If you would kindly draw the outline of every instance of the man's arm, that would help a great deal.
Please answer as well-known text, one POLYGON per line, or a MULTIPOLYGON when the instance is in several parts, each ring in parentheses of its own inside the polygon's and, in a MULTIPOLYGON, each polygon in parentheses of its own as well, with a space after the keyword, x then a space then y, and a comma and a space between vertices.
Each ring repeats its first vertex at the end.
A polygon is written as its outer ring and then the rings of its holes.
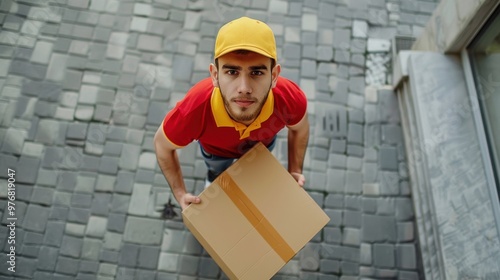
POLYGON ((177 149, 165 136, 163 132, 162 126, 160 126, 155 135, 154 140, 154 144, 158 163, 165 177, 171 188, 173 195, 183 210, 191 203, 200 203, 200 198, 189 193, 187 193, 176 149, 177 149))
POLYGON ((303 164, 308 143, 309 135, 309 124, 307 115, 307 111, 301 121, 296 124, 292 126, 288 126, 288 170, 292 176, 296 179, 300 186, 303 186, 305 182, 305 178, 303 174, 303 164))

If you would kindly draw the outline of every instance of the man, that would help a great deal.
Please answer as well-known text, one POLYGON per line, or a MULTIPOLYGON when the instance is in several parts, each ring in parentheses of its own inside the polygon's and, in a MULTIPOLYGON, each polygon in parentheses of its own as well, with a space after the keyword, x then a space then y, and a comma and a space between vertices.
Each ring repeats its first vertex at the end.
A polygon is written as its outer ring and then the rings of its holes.
POLYGON ((242 17, 226 24, 220 29, 215 42, 214 63, 209 66, 210 77, 203 80, 196 84, 165 118, 155 135, 154 141, 158 163, 172 190, 173 195, 183 210, 191 203, 200 203, 200 198, 186 191, 176 150, 185 146, 197 139, 208 169, 207 184, 211 182, 237 159, 259 141, 270 149, 274 147, 277 133, 286 126, 288 130, 288 170, 301 187, 306 182, 302 171, 304 158, 308 142, 309 130, 306 107, 307 103, 305 95, 296 84, 279 76, 282 67, 277 62, 276 45, 273 32, 265 23, 246 17, 242 17))

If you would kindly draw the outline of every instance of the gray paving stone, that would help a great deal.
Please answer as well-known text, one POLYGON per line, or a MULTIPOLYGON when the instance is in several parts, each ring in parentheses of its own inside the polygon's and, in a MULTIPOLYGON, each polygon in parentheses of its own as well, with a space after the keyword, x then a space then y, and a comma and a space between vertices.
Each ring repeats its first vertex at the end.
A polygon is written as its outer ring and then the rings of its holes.
POLYGON ((83 237, 85 233, 85 226, 82 224, 71 223, 67 223, 66 226, 65 230, 65 234, 72 236, 81 237, 83 237))
POLYGON ((348 157, 347 160, 347 169, 355 171, 361 171, 362 169, 363 161, 361 158, 357 157, 348 157))
POLYGON ((52 51, 53 47, 53 43, 48 42, 44 41, 37 41, 30 60, 32 62, 43 64, 48 64, 52 51))
POLYGON ((83 239, 66 235, 64 236, 63 237, 61 247, 59 252, 60 254, 61 255, 70 257, 79 258, 81 253, 83 243, 83 239))
POLYGON ((324 206, 328 208, 340 208, 340 209, 344 207, 344 197, 343 195, 335 194, 328 194, 325 198, 324 206))
POLYGON ((118 192, 127 194, 131 194, 133 190, 134 183, 134 174, 130 172, 122 170, 118 172, 117 179, 115 187, 115 191, 118 192))
MULTIPOLYGON (((81 165, 81 170, 84 171, 93 172, 97 172, 99 169, 100 158, 97 156, 83 155, 81 165)), ((83 185, 79 186, 81 187, 80 191, 83 192, 92 192, 94 189, 94 184, 88 185, 83 185)), ((89 153, 89 152, 86 148, 85 153, 89 153)), ((92 145, 93 147, 97 145, 92 145)), ((79 190, 78 187, 77 190, 79 190)), ((85 147, 87 148, 88 146, 85 147)))
POLYGON ((29 245, 42 245, 43 241, 43 234, 31 232, 26 232, 23 240, 24 244, 29 245))
POLYGON ((89 194, 74 193, 72 196, 71 202, 71 206, 73 207, 88 208, 91 206, 92 198, 93 197, 89 194))
MULTIPOLYGON (((91 209, 91 214, 95 215, 106 216, 108 215, 109 211, 109 206, 111 203, 111 198, 112 198, 111 194, 107 194, 103 194, 95 195, 92 200, 91 209)), ((109 224, 108 227, 109 229, 109 224)))
MULTIPOLYGON (((378 9, 370 9, 370 13, 367 15, 369 16, 368 19, 369 23, 373 25, 378 25, 387 26, 388 24, 388 13, 386 10, 378 9)), ((401 19, 405 18, 403 17, 403 15, 401 19)))
POLYGON ((396 214, 396 219, 399 221, 406 221, 413 220, 414 218, 414 214, 412 200, 409 198, 398 197, 395 202, 396 214))
POLYGON ((395 259, 395 250, 394 245, 388 244, 374 244, 373 247, 373 255, 374 265, 377 267, 387 268, 391 268, 395 267, 396 264, 395 259))
POLYGON ((397 267, 400 268, 404 269, 415 270, 417 267, 417 255, 415 245, 411 244, 399 244, 397 245, 396 246, 396 259, 397 267))
MULTIPOLYGON (((364 143, 367 148, 371 148, 380 146, 381 140, 381 138, 380 133, 381 135, 380 125, 376 124, 368 124, 364 126, 365 130, 365 143, 364 143)), ((373 123, 373 122, 369 120, 372 120, 372 110, 366 110, 366 116, 365 118, 367 123, 373 123)), ((365 107, 372 108, 373 108, 370 103, 365 107)))
POLYGON ((139 37, 138 41, 137 48, 141 50, 148 51, 158 52, 161 51, 162 47, 162 38, 158 36, 148 35, 144 34, 140 34, 139 37))
POLYGON ((372 265, 372 244, 367 243, 364 243, 360 244, 360 258, 359 260, 361 265, 372 265))
POLYGON ((134 170, 136 169, 140 154, 140 147, 135 145, 128 144, 124 144, 123 147, 122 153, 120 157, 119 163, 119 167, 123 169, 130 170, 134 170))
POLYGON ((80 272, 84 273, 88 273, 92 274, 97 275, 97 274, 99 267, 99 263, 96 261, 85 260, 81 260, 80 263, 80 272))
POLYGON ((2 145, 1 150, 2 152, 12 154, 19 155, 22 153, 22 149, 26 138, 27 138, 27 132, 23 130, 12 128, 8 128, 2 145))
POLYGON ((154 171, 150 170, 139 169, 136 173, 135 180, 136 182, 140 183, 153 184, 154 182, 154 171))
POLYGON ((88 124, 82 123, 75 123, 68 127, 68 128, 66 132, 66 137, 72 139, 82 140, 86 138, 88 124))
POLYGON ((398 165, 397 152, 396 148, 384 146, 380 148, 379 153, 379 163, 382 170, 389 170, 391 171, 398 170, 398 165))
POLYGON ((399 185, 399 176, 397 172, 383 171, 379 173, 380 175, 380 194, 385 195, 398 195, 400 194, 399 185))
POLYGON ((24 244, 21 248, 20 252, 18 251, 21 256, 32 258, 36 258, 38 255, 40 247, 35 245, 30 245, 24 244))
MULTIPOLYGON (((94 174, 90 173, 91 174, 81 173, 81 174, 77 176, 77 180, 76 185, 74 191, 81 194, 87 194, 87 196, 78 197, 78 198, 74 197, 72 198, 77 200, 73 201, 78 204, 87 205, 82 207, 90 206, 87 204, 89 203, 88 199, 89 195, 93 194, 95 189, 95 185, 96 179, 94 174)), ((97 162, 96 160, 94 164, 98 164, 98 160, 97 162)), ((96 171, 98 170, 93 170, 96 171)))
POLYGON ((167 253, 161 252, 160 255, 158 269, 162 271, 171 272, 176 272, 178 268, 178 265, 180 256, 179 254, 167 253))
POLYGON ((59 175, 59 179, 57 185, 57 189, 63 191, 73 191, 76 185, 77 181, 77 173, 75 172, 67 171, 65 172, 59 172, 58 177, 59 175))
POLYGON ((68 214, 68 207, 60 206, 52 206, 51 208, 51 212, 49 218, 49 220, 60 221, 66 221, 68 214))
POLYGON ((403 137, 401 127, 398 125, 389 124, 385 125, 382 125, 381 128, 382 128, 381 135, 383 143, 392 144, 399 144, 403 142, 403 137))
POLYGON ((320 255, 319 253, 321 248, 319 244, 312 243, 308 243, 300 252, 299 254, 299 258, 301 267, 302 270, 309 271, 316 271, 319 269, 320 263, 320 255))
POLYGON ((14 74, 16 74, 30 78, 38 80, 42 80, 45 76, 46 75, 47 67, 44 65, 35 64, 28 62, 27 62, 20 60, 13 60, 10 66, 9 73, 14 74))
POLYGON ((136 266, 137 258, 139 254, 139 249, 141 248, 137 245, 129 243, 125 243, 121 248, 120 253, 118 264, 122 266, 134 267, 136 266))
POLYGON ((158 102, 153 102, 149 105, 149 109, 146 123, 149 125, 159 126, 163 120, 164 117, 168 110, 167 109, 167 104, 163 104, 158 102))
POLYGON ((343 212, 342 210, 332 209, 324 209, 325 213, 329 216, 330 220, 327 225, 330 226, 335 226, 337 227, 342 225, 343 219, 343 212))
POLYGON ((385 120, 390 123, 399 123, 400 121, 399 105, 393 91, 391 90, 379 90, 378 93, 380 107, 379 105, 379 118, 385 120))
POLYGON ((36 203, 44 205, 51 205, 53 199, 54 193, 54 189, 50 188, 35 186, 33 189, 33 193, 30 201, 36 203))
MULTIPOLYGON (((15 185, 16 189, 16 195, 15 199, 19 201, 24 201, 28 202, 32 195, 33 188, 30 186, 22 184, 17 184, 15 185)), ((19 211, 15 211, 17 212, 18 215, 19 213, 19 211)))
POLYGON ((220 271, 220 269, 213 259, 209 258, 201 257, 199 267, 199 276, 207 278, 213 278, 218 276, 220 271))
POLYGON ((36 268, 39 269, 47 271, 52 271, 55 269, 59 252, 60 251, 56 248, 47 246, 41 246, 39 252, 38 256, 38 260, 36 268))
POLYGON ((157 267, 160 250, 158 247, 150 246, 141 246, 139 252, 137 260, 137 266, 141 268, 148 269, 154 269, 157 267))
POLYGON ((359 265, 358 263, 343 261, 341 263, 341 270, 343 273, 342 280, 352 280, 356 279, 355 275, 358 275, 359 273, 359 265), (348 275, 349 276, 344 276, 344 275, 348 275))
POLYGON ((103 217, 95 216, 90 216, 87 226, 85 234, 88 236, 93 237, 100 238, 104 237, 105 231, 106 233, 107 223, 107 218, 103 217))
POLYGON ((130 196, 127 195, 113 194, 112 202, 111 207, 111 211, 115 213, 126 214, 128 211, 130 200, 130 196))
MULTIPOLYGON (((102 248, 102 241, 98 239, 90 238, 84 238, 83 240, 81 254, 81 259, 91 261, 91 263, 93 263, 99 260, 99 254, 102 248)), ((97 270, 97 268, 92 268, 97 270)), ((82 260, 82 264, 83 266, 83 262, 82 260)))
POLYGON ((23 228, 29 230, 43 233, 45 230, 49 214, 49 208, 44 207, 33 204, 28 206, 28 207, 23 223, 23 228))
POLYGON ((414 223, 412 222, 403 222, 397 224, 397 236, 398 242, 409 242, 414 241, 414 232, 415 234, 414 227, 414 223))
MULTIPOLYGON (((357 228, 360 228, 361 226, 362 221, 361 217, 361 211, 345 210, 344 211, 342 224, 345 226, 357 228)), ((346 204, 347 206, 347 201, 346 204)))
POLYGON ((79 260, 71 258, 60 256, 57 259, 56 272, 63 273, 63 274, 76 275, 78 270, 79 262, 79 260))
POLYGON ((112 108, 113 107, 109 106, 98 104, 97 106, 96 104, 95 110, 93 114, 93 120, 104 122, 108 122, 110 120, 112 112, 112 108))
POLYGON ((326 190, 327 192, 331 192, 344 193, 344 187, 346 179, 346 171, 344 170, 329 168, 327 172, 328 175, 327 180, 327 185, 326 190))
POLYGON ((340 228, 325 227, 323 230, 323 238, 325 242, 333 244, 340 244, 342 241, 342 233, 340 229, 340 228))
POLYGON ((348 170, 346 173, 346 181, 345 192, 351 194, 361 194, 362 192, 362 177, 360 172, 352 171, 348 170))
POLYGON ((75 207, 71 208, 68 214, 68 221, 71 222, 82 224, 87 224, 90 216, 90 212, 88 209, 74 208, 75 207))
POLYGON ((17 261, 16 266, 16 276, 30 278, 32 278, 37 266, 37 260, 23 257, 18 257, 16 261, 17 261))
POLYGON ((283 57, 286 59, 295 59, 301 55, 301 46, 300 44, 288 43, 284 45, 283 50, 283 57))
POLYGON ((44 239, 43 243, 46 245, 60 247, 61 243, 64 233, 65 225, 63 222, 57 221, 48 221, 47 224, 47 228, 44 235, 44 239))
POLYGON ((315 78, 316 76, 317 70, 317 66, 315 61, 306 59, 302 59, 300 68, 301 70, 301 76, 307 78, 315 78))
POLYGON ((362 240, 365 242, 385 242, 383 241, 391 242, 395 242, 397 238, 396 226, 395 217, 363 214, 362 221, 362 240))
POLYGON ((340 260, 342 257, 342 247, 338 245, 334 245, 323 243, 321 245, 320 257, 327 259, 333 259, 340 260))
POLYGON ((151 186, 146 184, 139 184, 134 184, 131 198, 128 211, 128 214, 140 216, 146 216, 147 212, 147 207, 146 207, 149 203, 150 194, 151 190, 151 186))
POLYGON ((348 128, 348 143, 361 144, 359 145, 363 144, 363 126, 359 124, 353 123, 349 123, 348 128))
POLYGON ((337 139, 333 139, 331 140, 330 149, 330 153, 345 153, 346 149, 346 140, 337 139))
POLYGON ((68 207, 70 207, 71 203, 71 193, 62 191, 55 191, 54 196, 52 203, 54 205, 68 207))
POLYGON ((159 245, 161 241, 163 230, 163 223, 161 220, 157 220, 144 218, 139 218, 131 216, 128 216, 125 228, 124 237, 124 241, 129 242, 136 243, 144 245, 159 245))
POLYGON ((197 275, 198 268, 199 264, 199 261, 200 257, 196 256, 185 255, 181 255, 179 261, 179 273, 183 275, 190 275, 194 276, 197 275))
MULTIPOLYGON (((364 183, 363 186, 363 195, 370 196, 379 196, 380 194, 380 188, 379 184, 369 183, 364 183)), ((377 207, 377 205, 376 201, 372 201, 366 206, 369 207, 366 211, 367 213, 370 212, 374 212, 376 211, 377 207), (374 206, 373 207, 375 208, 372 208, 372 204, 376 205, 374 206), (374 209, 376 209, 375 210, 371 210, 374 209)), ((368 198, 366 199, 370 199, 372 198, 368 198)))

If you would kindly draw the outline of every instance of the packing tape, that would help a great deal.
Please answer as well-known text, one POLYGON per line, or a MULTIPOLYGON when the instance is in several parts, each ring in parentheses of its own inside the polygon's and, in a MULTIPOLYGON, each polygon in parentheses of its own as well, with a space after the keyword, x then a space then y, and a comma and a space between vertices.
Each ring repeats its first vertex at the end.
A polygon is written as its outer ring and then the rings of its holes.
POLYGON ((294 251, 279 233, 248 197, 239 187, 229 175, 224 172, 214 180, 219 184, 221 188, 232 201, 235 205, 270 246, 286 263, 295 255, 294 251))

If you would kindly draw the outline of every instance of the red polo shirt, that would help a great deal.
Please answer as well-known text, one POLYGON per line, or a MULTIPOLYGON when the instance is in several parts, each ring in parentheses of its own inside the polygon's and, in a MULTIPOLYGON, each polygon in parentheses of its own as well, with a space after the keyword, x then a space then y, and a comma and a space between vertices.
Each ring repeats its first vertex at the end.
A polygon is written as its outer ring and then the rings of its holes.
POLYGON ((253 123, 247 126, 232 120, 226 111, 219 88, 214 87, 210 78, 202 80, 189 90, 186 95, 165 117, 162 124, 164 134, 171 143, 179 148, 187 145, 193 141, 198 140, 206 152, 218 156, 232 158, 238 158, 259 141, 266 145, 270 144, 276 134, 284 127, 297 124, 307 112, 307 99, 301 89, 294 82, 279 76, 276 86, 271 90, 259 116, 253 123))

